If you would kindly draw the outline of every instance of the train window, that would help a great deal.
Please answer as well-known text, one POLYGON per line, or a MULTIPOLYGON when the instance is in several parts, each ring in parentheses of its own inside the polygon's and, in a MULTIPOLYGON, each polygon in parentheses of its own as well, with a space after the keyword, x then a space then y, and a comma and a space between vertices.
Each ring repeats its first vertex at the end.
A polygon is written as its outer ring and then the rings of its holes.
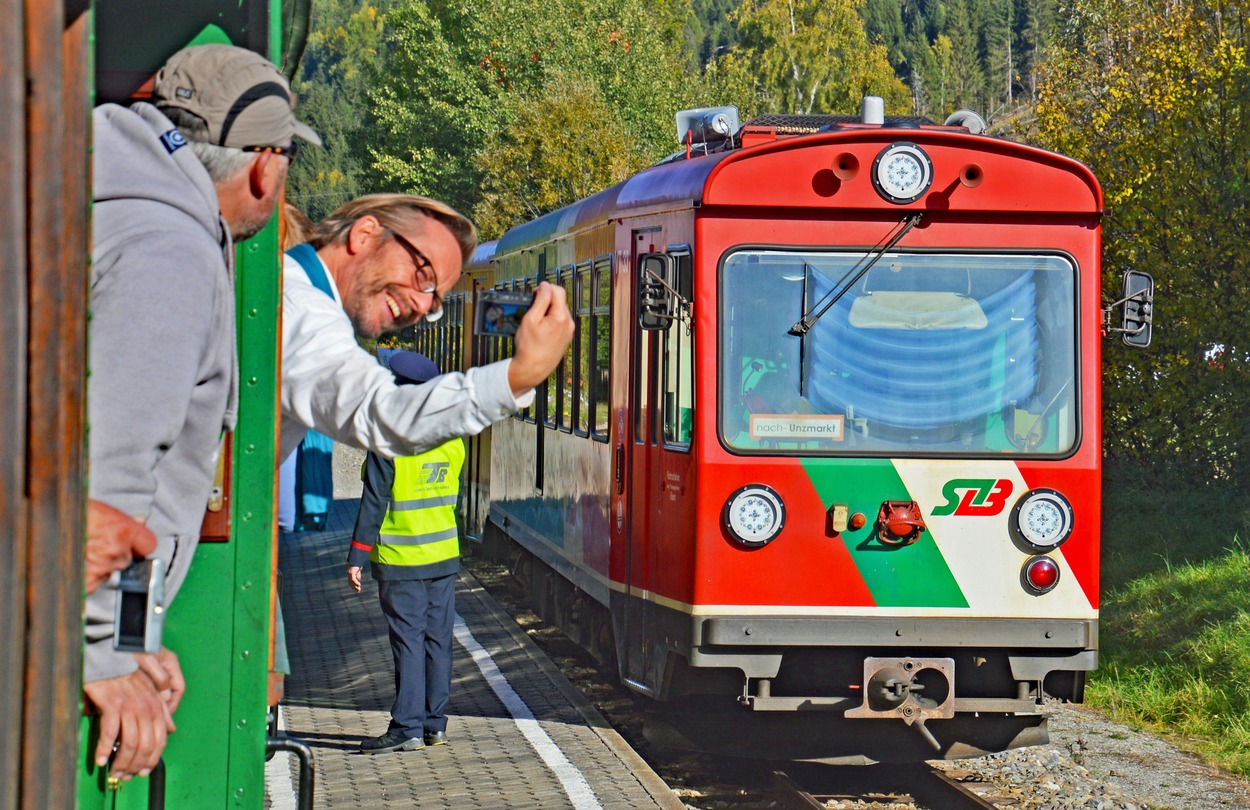
MULTIPOLYGON (((546 426, 553 429, 559 426, 559 417, 561 410, 560 394, 561 390, 561 381, 566 361, 562 359, 550 373, 545 384, 545 397, 546 407, 543 421, 546 426)), ((558 278, 553 278, 552 283, 558 282, 558 278)))
MULTIPOLYGON (((670 321, 668 326, 658 333, 661 343, 662 381, 662 436, 667 447, 680 449, 688 448, 691 440, 693 407, 692 336, 690 324, 679 318, 670 321)), ((692 271, 691 254, 685 252, 673 254, 676 261, 676 288, 688 301, 692 288, 692 271)))
POLYGON ((465 369, 468 365, 465 360, 465 348, 466 344, 465 335, 465 323, 466 295, 462 294, 459 298, 457 302, 456 312, 457 316, 457 333, 455 365, 457 369, 465 369))
MULTIPOLYGON (((578 370, 577 365, 578 331, 575 327, 574 336, 568 347, 560 367, 561 395, 560 428, 566 431, 572 431, 577 419, 577 399, 576 394, 578 370)), ((559 281, 565 292, 567 301, 571 307, 575 299, 574 281, 575 277, 574 267, 567 267, 562 270, 559 281)))
POLYGON ((590 264, 586 263, 577 269, 576 284, 576 295, 572 305, 576 324, 575 341, 578 345, 577 360, 577 414, 576 431, 582 435, 589 435, 592 403, 591 394, 591 383, 593 348, 591 319, 593 295, 593 277, 590 264))
POLYGON ((589 383, 590 389, 589 402, 594 414, 593 437, 603 441, 608 440, 609 424, 609 402, 611 361, 610 342, 611 318, 611 278, 612 272, 611 255, 596 258, 593 271, 594 291, 590 336, 584 339, 584 352, 591 355, 589 383))
POLYGON ((859 278, 864 253, 747 249, 725 258, 720 281, 721 397, 720 428, 727 446, 747 451, 814 454, 856 453, 948 455, 1067 454, 1075 447, 1077 432, 1076 268, 1066 256, 1041 254, 886 253, 859 278), (789 333, 804 318, 810 327, 803 337, 789 333))

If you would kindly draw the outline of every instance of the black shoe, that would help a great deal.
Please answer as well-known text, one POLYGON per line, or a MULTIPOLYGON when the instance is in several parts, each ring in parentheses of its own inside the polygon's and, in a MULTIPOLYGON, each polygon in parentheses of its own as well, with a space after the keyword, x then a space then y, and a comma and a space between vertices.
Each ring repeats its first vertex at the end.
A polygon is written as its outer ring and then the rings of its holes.
POLYGON ((390 731, 378 737, 365 739, 360 745, 359 749, 361 753, 370 754, 376 754, 397 751, 408 751, 421 749, 426 746, 420 738, 408 737, 397 731, 390 731))
POLYGON ((424 733, 424 744, 427 746, 433 746, 444 745, 448 743, 448 739, 445 731, 433 731, 424 733))

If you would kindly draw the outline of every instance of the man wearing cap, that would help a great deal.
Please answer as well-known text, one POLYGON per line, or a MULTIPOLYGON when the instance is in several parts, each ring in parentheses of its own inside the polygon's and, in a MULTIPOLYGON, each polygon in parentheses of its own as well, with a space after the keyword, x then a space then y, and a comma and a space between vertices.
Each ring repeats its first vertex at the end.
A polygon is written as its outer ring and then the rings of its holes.
POLYGON ((406 194, 374 194, 346 203, 313 228, 309 243, 289 249, 284 267, 281 408, 281 459, 289 456, 310 427, 344 443, 390 457, 415 455, 454 438, 473 435, 530 403, 534 388, 556 368, 572 338, 574 326, 563 288, 543 281, 535 290, 534 302, 516 330, 514 356, 500 362, 442 375, 420 386, 398 386, 384 367, 358 344, 357 337, 372 338, 442 316, 442 299, 456 284, 478 241, 473 224, 449 206, 425 197, 406 194))
MULTIPOLYGON (((235 345, 234 242, 251 237, 266 225, 277 203, 298 138, 319 144, 316 134, 295 118, 287 79, 269 62, 255 52, 224 45, 204 45, 178 51, 156 75, 152 101, 127 108, 109 104, 94 109, 93 225, 89 349, 90 498, 144 524, 157 540, 152 557, 166 562, 165 607, 185 580, 211 487, 222 435, 234 426, 238 387, 235 345)), ((114 777, 145 775, 159 760, 184 684, 174 653, 164 650, 155 655, 114 650, 114 608, 118 594, 115 578, 87 597, 83 689, 101 718, 95 758, 103 766, 118 741, 110 770, 114 777)), ((93 525, 89 509, 88 537, 109 531, 93 525)))
MULTIPOLYGON (((369 561, 373 578, 378 581, 380 606, 387 622, 394 663, 395 696, 386 733, 363 741, 359 749, 368 755, 445 744, 451 681, 455 578, 459 568, 459 548, 455 509, 465 452, 463 440, 457 438, 419 455, 388 460, 371 451, 365 461, 361 501, 348 555, 348 582, 359 594, 363 567, 369 561)), ((438 368, 429 358, 415 352, 401 350, 390 357, 390 369, 399 385, 422 384, 438 376, 438 368)))

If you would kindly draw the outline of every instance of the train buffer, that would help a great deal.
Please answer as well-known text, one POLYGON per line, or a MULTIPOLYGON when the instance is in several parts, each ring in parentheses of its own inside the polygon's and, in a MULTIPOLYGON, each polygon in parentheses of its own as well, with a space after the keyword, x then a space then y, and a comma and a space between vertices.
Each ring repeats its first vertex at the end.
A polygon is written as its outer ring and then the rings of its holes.
MULTIPOLYGON (((457 585, 457 621, 447 745, 373 756, 357 753, 360 739, 385 732, 393 693, 392 661, 385 622, 377 603, 376 585, 365 572, 363 594, 352 593, 346 578, 346 551, 357 502, 353 499, 335 500, 324 531, 284 535, 281 542, 284 612, 292 674, 287 680, 281 720, 285 733, 310 745, 316 769, 315 808, 566 808, 615 810, 683 807, 676 795, 606 722, 472 578, 463 573, 457 585)), ((297 760, 280 752, 267 764, 265 808, 297 808, 297 760)))

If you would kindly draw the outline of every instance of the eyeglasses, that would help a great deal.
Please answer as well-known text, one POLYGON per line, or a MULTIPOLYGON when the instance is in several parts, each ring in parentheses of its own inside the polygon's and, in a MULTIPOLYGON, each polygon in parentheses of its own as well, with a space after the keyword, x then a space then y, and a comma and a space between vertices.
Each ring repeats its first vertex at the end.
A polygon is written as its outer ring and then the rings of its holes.
POLYGON ((289 146, 264 145, 240 147, 241 151, 257 153, 262 152, 271 152, 278 155, 286 156, 293 163, 299 150, 299 143, 293 140, 289 146))
POLYGON ((431 322, 439 320, 444 314, 441 298, 437 290, 437 278, 433 270, 432 263, 421 251, 402 235, 392 230, 390 232, 393 237, 408 254, 416 269, 415 274, 418 292, 432 296, 431 306, 424 316, 427 321, 431 322))

